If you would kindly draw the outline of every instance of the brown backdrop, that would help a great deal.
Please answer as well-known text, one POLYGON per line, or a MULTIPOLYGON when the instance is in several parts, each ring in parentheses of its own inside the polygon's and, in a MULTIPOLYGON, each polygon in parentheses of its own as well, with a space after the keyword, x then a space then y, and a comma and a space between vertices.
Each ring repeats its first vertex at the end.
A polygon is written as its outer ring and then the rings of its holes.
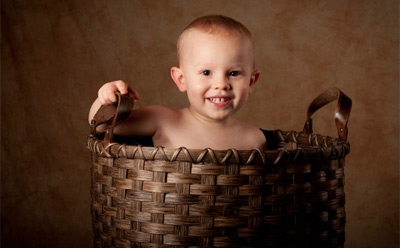
MULTIPOLYGON (((248 104, 237 116, 265 129, 300 130, 305 120, 305 111, 311 99, 329 87, 337 86, 352 98, 354 105, 349 124, 351 149, 346 166, 347 221, 346 232, 346 247, 398 247, 399 151, 399 42, 398 1, 393 0, 261 1, 220 1, 150 0, 146 1, 12 0, 2 0, 1 70, 1 247, 91 247, 89 152, 84 146, 88 132, 87 113, 99 87, 106 81, 124 79, 140 92, 142 99, 141 105, 160 104, 178 108, 186 106, 185 96, 178 92, 169 76, 169 68, 175 64, 175 41, 181 29, 197 16, 215 13, 228 15, 241 21, 254 33, 257 67, 261 72, 261 78, 248 104)), ((316 132, 335 136, 332 104, 315 117, 316 132)))

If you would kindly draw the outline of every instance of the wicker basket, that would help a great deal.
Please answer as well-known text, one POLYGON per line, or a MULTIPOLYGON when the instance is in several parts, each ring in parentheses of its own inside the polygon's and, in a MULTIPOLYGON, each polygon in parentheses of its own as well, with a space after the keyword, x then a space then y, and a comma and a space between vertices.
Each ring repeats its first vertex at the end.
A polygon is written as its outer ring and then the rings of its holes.
POLYGON ((126 116, 121 109, 125 109, 125 113, 129 113, 132 102, 121 96, 118 106, 102 107, 96 115, 92 124, 92 133, 88 139, 87 145, 92 155, 91 180, 92 214, 95 247, 344 247, 345 230, 344 158, 349 152, 349 144, 346 140, 347 136, 347 122, 350 112, 351 100, 338 89, 333 87, 319 96, 311 103, 308 110, 306 123, 303 132, 274 130, 269 132, 269 148, 265 151, 256 150, 240 151, 234 149, 219 151, 210 149, 196 150, 183 148, 173 149, 127 144, 122 144, 112 134, 113 126, 121 120, 120 116, 126 116), (311 115, 321 107, 337 99, 335 117, 339 139, 312 134, 311 115), (104 138, 95 131, 97 125, 105 122, 110 124, 104 138), (275 142, 277 147, 271 147, 275 142))

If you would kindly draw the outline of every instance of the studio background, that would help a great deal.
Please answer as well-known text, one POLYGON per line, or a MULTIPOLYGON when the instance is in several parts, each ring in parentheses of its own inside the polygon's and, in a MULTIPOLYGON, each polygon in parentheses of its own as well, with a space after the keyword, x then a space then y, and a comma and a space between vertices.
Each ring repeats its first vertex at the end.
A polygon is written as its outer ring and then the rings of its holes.
MULTIPOLYGON (((175 44, 180 31, 192 20, 205 14, 224 14, 239 20, 247 26, 253 34, 256 46, 256 64, 262 75, 248 103, 237 116, 264 129, 301 130, 305 120, 307 106, 319 93, 331 87, 338 87, 353 99, 353 107, 349 124, 350 153, 346 159, 346 247, 355 248, 382 247, 390 248, 399 246, 399 39, 399 2, 394 0, 376 1, 372 0, 246 1, 190 1, 178 0, 138 1, 118 0, 114 1, 42 0, 2 0, 1 6, 1 247, 92 247, 92 237, 90 211, 90 153, 86 148, 86 139, 89 132, 87 114, 100 86, 107 81, 123 79, 140 92, 141 100, 140 106, 159 104, 177 108, 186 107, 186 97, 177 90, 169 76, 169 67, 176 65, 175 44)), ((315 132, 336 137, 333 116, 334 105, 330 105, 315 116, 315 132)))

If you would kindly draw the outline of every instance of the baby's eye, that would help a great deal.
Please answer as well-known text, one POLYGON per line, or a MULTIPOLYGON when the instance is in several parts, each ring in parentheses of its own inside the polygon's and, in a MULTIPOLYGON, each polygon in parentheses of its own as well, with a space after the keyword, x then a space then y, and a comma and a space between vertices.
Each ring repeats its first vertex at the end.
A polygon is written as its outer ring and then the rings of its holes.
POLYGON ((241 72, 239 71, 231 71, 230 73, 229 71, 229 76, 235 77, 241 75, 241 72))
POLYGON ((203 75, 207 76, 211 75, 211 71, 209 70, 205 70, 201 72, 203 75))

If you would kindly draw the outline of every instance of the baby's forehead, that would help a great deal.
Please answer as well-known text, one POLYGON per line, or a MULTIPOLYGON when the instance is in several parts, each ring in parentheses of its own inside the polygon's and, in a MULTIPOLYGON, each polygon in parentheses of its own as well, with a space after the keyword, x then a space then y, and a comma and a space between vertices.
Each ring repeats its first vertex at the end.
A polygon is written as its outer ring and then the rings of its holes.
POLYGON ((243 48, 243 49, 247 51, 250 56, 254 57, 254 48, 252 39, 247 35, 240 32, 236 30, 233 31, 221 28, 217 29, 208 29, 192 28, 184 31, 180 37, 177 45, 178 51, 178 65, 187 52, 186 48, 198 48, 203 47, 202 44, 207 46, 208 42, 208 38, 212 42, 216 37, 218 41, 220 37, 224 42, 239 42, 243 48))

